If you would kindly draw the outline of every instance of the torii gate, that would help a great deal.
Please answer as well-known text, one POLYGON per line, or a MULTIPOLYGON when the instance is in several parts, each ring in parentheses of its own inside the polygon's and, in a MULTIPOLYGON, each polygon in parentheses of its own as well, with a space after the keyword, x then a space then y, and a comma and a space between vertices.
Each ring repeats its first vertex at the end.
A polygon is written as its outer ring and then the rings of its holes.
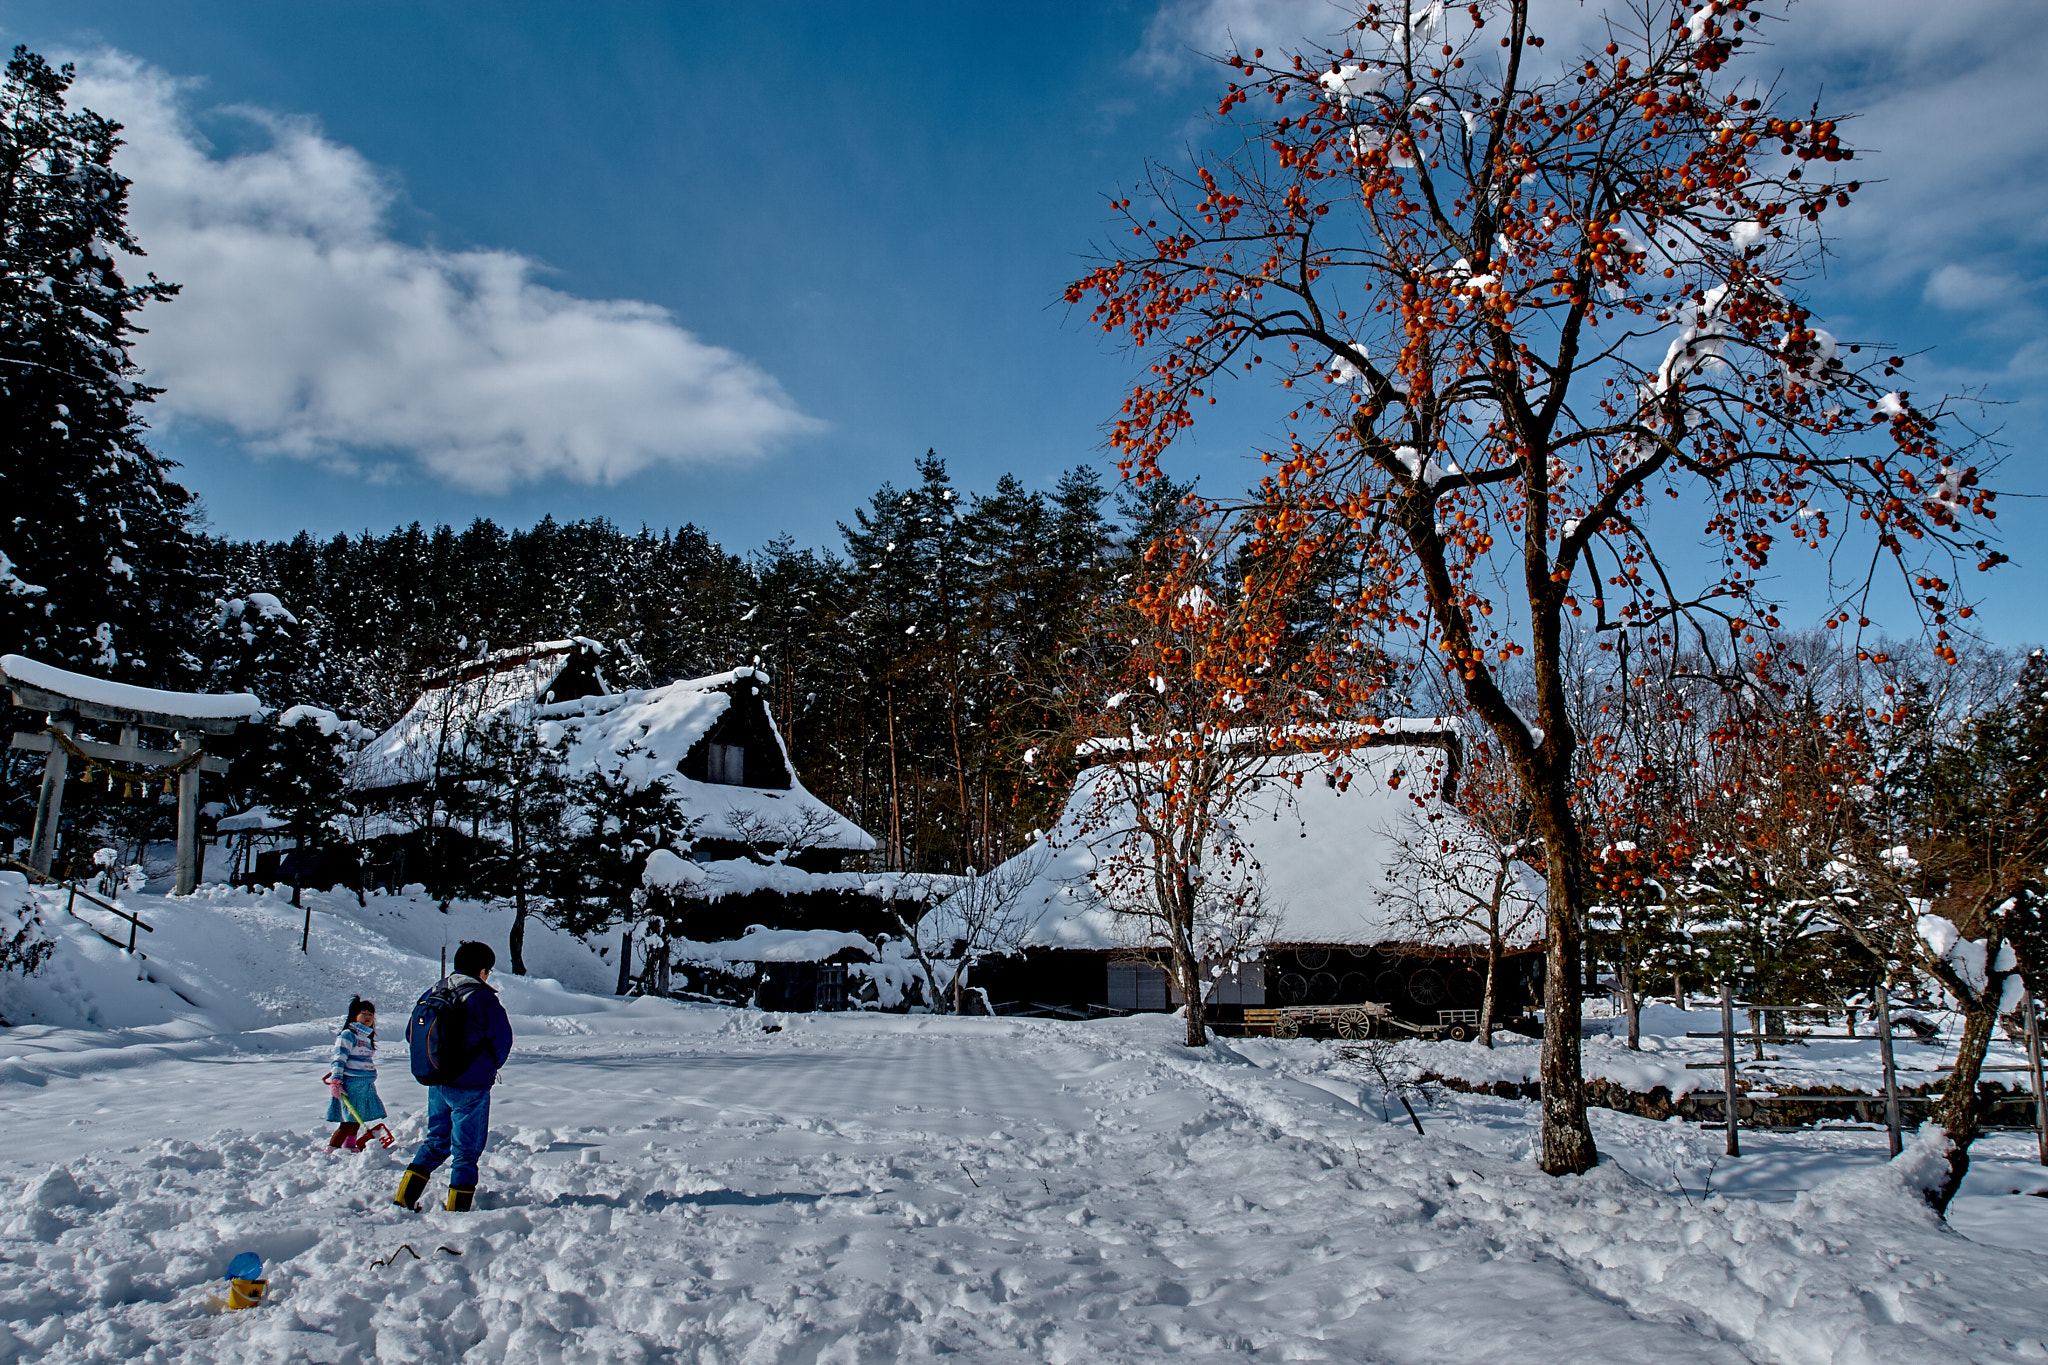
POLYGON ((11 747, 47 754, 29 864, 46 876, 53 860, 69 761, 76 758, 87 765, 86 781, 97 771, 105 773, 110 790, 115 779, 129 785, 178 780, 176 894, 189 896, 197 886, 197 815, 201 772, 226 773, 230 761, 203 752, 203 735, 230 735, 242 722, 261 715, 262 703, 252 694, 195 694, 166 692, 78 674, 17 655, 0 656, 0 680, 10 689, 15 706, 47 713, 48 727, 40 733, 14 733, 11 747), (112 745, 74 738, 78 718, 121 724, 121 742, 112 745), (180 745, 174 750, 144 748, 139 742, 141 729, 170 730, 180 745))

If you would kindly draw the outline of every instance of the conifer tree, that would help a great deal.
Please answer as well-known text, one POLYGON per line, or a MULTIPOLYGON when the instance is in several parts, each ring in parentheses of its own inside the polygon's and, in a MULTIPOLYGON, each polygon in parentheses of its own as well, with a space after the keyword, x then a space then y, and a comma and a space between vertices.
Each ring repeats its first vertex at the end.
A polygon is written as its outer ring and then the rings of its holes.
POLYGON ((296 705, 280 715, 266 735, 267 743, 248 754, 243 761, 251 767, 250 791, 293 836, 299 851, 298 869, 293 878, 293 904, 300 904, 306 854, 316 860, 334 835, 333 821, 345 810, 347 753, 351 742, 364 737, 359 727, 319 708, 296 705))
POLYGON ((456 817, 470 820, 483 834, 468 872, 473 887, 511 895, 515 918, 508 938, 512 972, 525 976, 524 946, 531 896, 540 888, 542 862, 561 847, 568 794, 560 739, 550 743, 527 716, 486 713, 468 725, 454 751, 449 792, 456 817))
POLYGON ((120 125, 65 103, 73 73, 17 46, 0 82, 0 430, 9 446, 0 481, 0 636, 3 647, 133 682, 178 681, 190 662, 181 643, 197 598, 186 519, 191 496, 169 478, 170 463, 144 445, 139 407, 159 392, 142 383, 129 353, 138 309, 177 292, 152 274, 133 286, 123 278, 118 257, 142 255, 126 224, 128 182, 110 167, 120 125))

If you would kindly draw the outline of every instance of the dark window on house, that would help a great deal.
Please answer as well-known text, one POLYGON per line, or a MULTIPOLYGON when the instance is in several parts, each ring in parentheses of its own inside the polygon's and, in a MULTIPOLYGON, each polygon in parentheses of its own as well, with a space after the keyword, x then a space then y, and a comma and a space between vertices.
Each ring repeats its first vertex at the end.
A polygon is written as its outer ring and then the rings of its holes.
POLYGON ((815 1008, 820 1011, 844 1011, 849 1006, 847 972, 845 963, 820 963, 817 969, 817 981, 815 999, 815 1008))
POLYGON ((743 746, 712 743, 707 746, 707 779, 710 783, 728 785, 745 785, 745 752, 743 746))

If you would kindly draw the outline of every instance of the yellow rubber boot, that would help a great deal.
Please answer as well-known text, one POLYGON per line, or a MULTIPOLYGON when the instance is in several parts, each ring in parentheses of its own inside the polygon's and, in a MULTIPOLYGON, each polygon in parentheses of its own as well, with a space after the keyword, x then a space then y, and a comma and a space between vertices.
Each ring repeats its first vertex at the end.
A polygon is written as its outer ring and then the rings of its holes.
POLYGON ((447 1194, 445 1207, 447 1211, 467 1212, 472 1210, 475 1191, 474 1187, 457 1187, 451 1186, 447 1194))
POLYGON ((403 1173, 394 1199, 395 1203, 411 1211, 419 1211, 419 1202, 428 1185, 429 1173, 415 1166, 409 1165, 403 1173))

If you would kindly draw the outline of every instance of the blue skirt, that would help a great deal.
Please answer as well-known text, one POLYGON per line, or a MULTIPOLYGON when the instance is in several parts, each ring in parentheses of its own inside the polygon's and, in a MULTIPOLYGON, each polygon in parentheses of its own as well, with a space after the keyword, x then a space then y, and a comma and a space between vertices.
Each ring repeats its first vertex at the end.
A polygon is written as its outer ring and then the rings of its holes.
POLYGON ((337 1098, 330 1097, 325 1121, 332 1123, 353 1122, 357 1116, 365 1125, 386 1117, 386 1111, 375 1090, 375 1076, 367 1076, 344 1076, 343 1086, 349 1102, 355 1108, 356 1116, 352 1117, 337 1098))

